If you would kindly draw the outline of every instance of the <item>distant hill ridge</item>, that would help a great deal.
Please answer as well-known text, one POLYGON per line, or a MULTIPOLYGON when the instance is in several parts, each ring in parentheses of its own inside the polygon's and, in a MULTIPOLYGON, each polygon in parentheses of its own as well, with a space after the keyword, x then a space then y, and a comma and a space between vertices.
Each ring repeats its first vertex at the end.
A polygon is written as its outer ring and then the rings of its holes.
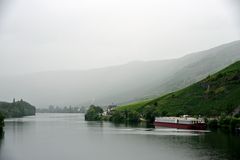
POLYGON ((0 90, 0 99, 7 100, 13 97, 22 97, 28 101, 42 108, 48 107, 50 105, 58 105, 62 107, 72 105, 86 105, 95 104, 99 105, 118 104, 128 103, 147 98, 152 98, 181 89, 206 77, 207 75, 212 74, 240 59, 240 41, 237 41, 226 44, 207 50, 187 55, 181 58, 169 60, 161 60, 142 62, 131 63, 119 66, 110 67, 85 71, 70 71, 44 72, 18 76, 6 77, 1 77, 0 90))

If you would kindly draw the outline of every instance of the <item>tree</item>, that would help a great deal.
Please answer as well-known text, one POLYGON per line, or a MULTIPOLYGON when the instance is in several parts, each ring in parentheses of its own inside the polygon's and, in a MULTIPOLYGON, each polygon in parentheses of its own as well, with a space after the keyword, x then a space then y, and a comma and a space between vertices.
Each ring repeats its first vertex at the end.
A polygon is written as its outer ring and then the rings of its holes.
POLYGON ((140 120, 140 114, 138 112, 134 111, 129 111, 127 115, 127 121, 130 122, 139 122, 140 120))
POLYGON ((112 115, 110 119, 110 121, 118 123, 124 122, 126 118, 126 113, 122 112, 123 111, 114 110, 112 113, 112 115))
POLYGON ((90 121, 94 121, 101 120, 102 118, 103 109, 102 108, 97 106, 91 105, 87 111, 87 113, 85 115, 85 120, 90 121))
POLYGON ((156 107, 152 105, 149 105, 145 107, 143 111, 143 116, 147 121, 151 123, 154 122, 155 118, 157 115, 156 107))

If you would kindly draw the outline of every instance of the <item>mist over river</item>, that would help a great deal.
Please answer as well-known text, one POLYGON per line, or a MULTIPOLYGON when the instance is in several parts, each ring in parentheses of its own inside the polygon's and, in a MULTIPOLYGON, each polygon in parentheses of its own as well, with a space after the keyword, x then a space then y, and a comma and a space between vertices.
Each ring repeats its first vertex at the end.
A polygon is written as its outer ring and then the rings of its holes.
POLYGON ((231 135, 220 132, 201 132, 162 128, 147 128, 143 126, 134 126, 118 125, 108 122, 85 122, 83 114, 53 114, 47 113, 21 118, 5 119, 4 135, 0 140, 0 160, 81 160, 79 159, 88 160, 240 160, 239 150, 240 144, 240 136, 231 135))

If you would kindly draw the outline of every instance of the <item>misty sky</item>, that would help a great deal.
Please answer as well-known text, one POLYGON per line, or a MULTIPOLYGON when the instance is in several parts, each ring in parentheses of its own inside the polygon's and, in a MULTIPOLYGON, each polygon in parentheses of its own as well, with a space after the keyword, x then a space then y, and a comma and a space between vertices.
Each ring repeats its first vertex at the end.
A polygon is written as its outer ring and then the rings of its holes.
POLYGON ((180 57, 189 53, 206 49, 228 42, 240 39, 240 5, 239 0, 100 0, 0 0, 0 75, 43 71, 50 70, 87 69, 121 64, 133 61, 164 59, 180 57))

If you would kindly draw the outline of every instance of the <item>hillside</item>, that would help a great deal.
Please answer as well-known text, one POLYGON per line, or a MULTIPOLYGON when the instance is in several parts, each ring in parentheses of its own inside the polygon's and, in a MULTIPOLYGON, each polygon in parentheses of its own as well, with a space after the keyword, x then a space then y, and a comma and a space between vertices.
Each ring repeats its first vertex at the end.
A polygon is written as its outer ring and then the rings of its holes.
POLYGON ((26 116, 35 115, 35 109, 36 111, 35 107, 30 104, 26 102, 21 100, 22 101, 17 101, 12 103, 4 102, 0 102, 0 115, 1 113, 4 117, 8 118, 19 117, 26 116))
POLYGON ((128 103, 147 98, 153 98, 181 89, 198 81, 204 78, 208 75, 216 72, 222 69, 240 59, 240 41, 237 41, 226 44, 207 50, 191 54, 177 59, 165 60, 131 62, 127 64, 97 69, 83 71, 79 70, 65 71, 53 71, 6 77, 2 76, 0 86, 0 99, 6 100, 14 97, 23 98, 35 104, 41 108, 45 108, 52 104, 53 105, 57 105, 62 107, 72 105, 89 105, 91 104, 106 105, 114 103, 119 104, 128 103))
MULTIPOLYGON (((226 68, 188 87, 183 89, 152 100, 150 102, 143 104, 145 103, 138 102, 139 106, 135 105, 134 107, 136 111, 147 117, 147 111, 151 111, 150 115, 158 116, 162 115, 172 116, 187 114, 192 115, 217 116, 222 114, 226 114, 228 115, 232 114, 235 109, 240 107, 240 60, 226 68)), ((120 111, 127 110, 132 110, 131 105, 129 106, 121 106, 116 109, 120 111)))

